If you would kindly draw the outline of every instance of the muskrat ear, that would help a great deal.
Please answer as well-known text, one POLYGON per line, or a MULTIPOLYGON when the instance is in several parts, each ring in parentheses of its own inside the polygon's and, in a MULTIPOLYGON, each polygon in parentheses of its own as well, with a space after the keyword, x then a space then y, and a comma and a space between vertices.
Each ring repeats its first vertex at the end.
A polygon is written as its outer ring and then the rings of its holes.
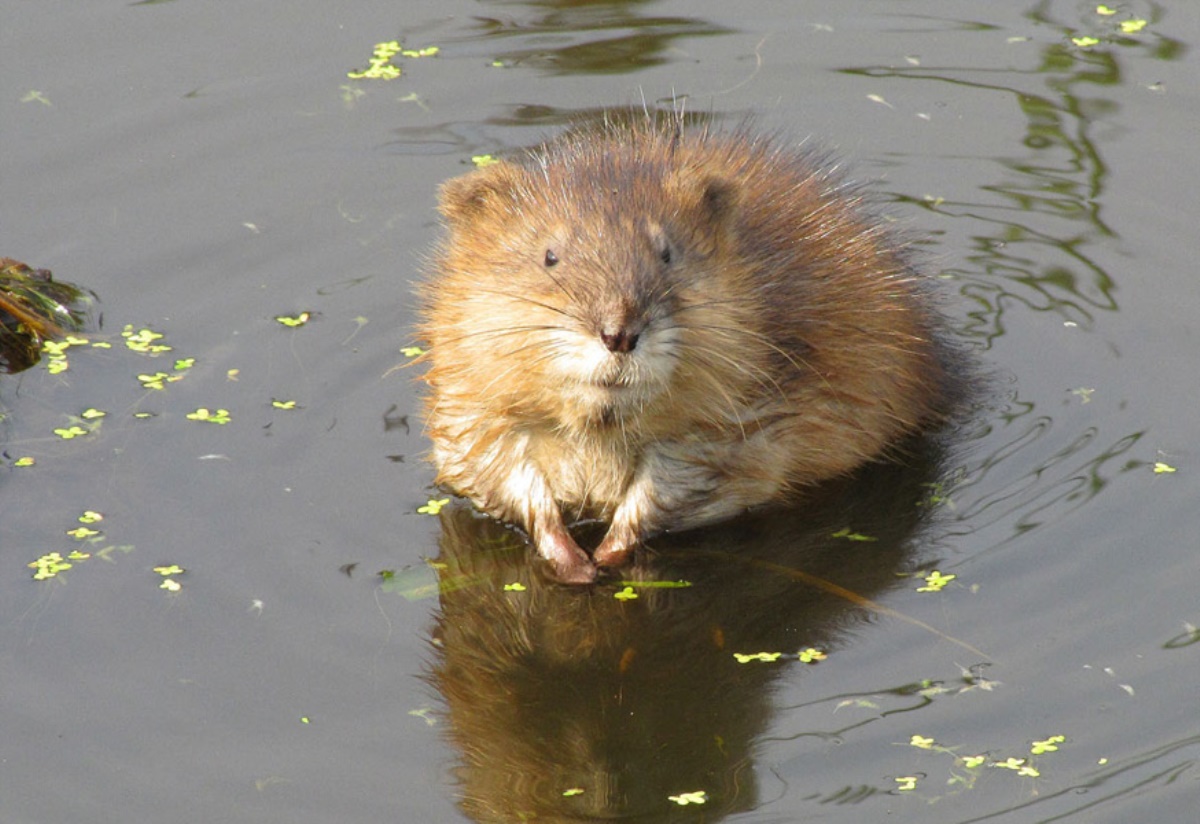
POLYGON ((453 225, 470 222, 483 213, 495 211, 500 203, 512 200, 517 184, 519 170, 513 164, 502 161, 447 181, 440 186, 438 208, 442 215, 453 225))
POLYGON ((701 199, 700 204, 703 210, 715 224, 720 224, 735 210, 738 199, 738 191, 734 183, 722 177, 713 176, 704 179, 701 184, 701 199))
POLYGON ((726 243, 731 241, 736 224, 735 217, 741 198, 741 192, 737 183, 723 176, 714 174, 691 174, 680 182, 682 189, 681 193, 696 219, 692 226, 692 233, 688 245, 700 254, 713 254, 726 243))

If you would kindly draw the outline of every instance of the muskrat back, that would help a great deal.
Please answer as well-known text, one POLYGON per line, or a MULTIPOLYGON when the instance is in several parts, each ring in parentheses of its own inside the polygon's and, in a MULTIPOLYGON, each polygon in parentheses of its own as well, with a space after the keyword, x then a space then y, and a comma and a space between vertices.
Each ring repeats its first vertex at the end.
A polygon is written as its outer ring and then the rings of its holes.
POLYGON ((801 150, 745 128, 724 134, 648 122, 572 132, 517 161, 503 161, 444 183, 439 204, 449 234, 434 257, 424 289, 422 335, 430 345, 426 415, 439 481, 496 517, 522 525, 563 581, 593 581, 597 567, 619 567, 645 536, 717 522, 877 459, 903 438, 942 420, 950 388, 947 351, 938 338, 941 323, 923 278, 911 268, 896 237, 862 213, 859 196, 828 166, 801 150), (571 539, 567 521, 599 517, 611 525, 591 558, 571 539))

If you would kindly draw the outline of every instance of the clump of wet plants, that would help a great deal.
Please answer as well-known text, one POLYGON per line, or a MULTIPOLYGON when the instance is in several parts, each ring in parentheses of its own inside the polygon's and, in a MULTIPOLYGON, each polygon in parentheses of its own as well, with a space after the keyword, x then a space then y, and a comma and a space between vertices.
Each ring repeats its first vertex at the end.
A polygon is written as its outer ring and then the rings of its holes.
POLYGON ((54 280, 49 269, 35 269, 12 258, 0 258, 0 371, 11 374, 23 371, 40 361, 45 341, 60 338, 79 331, 84 327, 94 296, 76 285, 54 280))

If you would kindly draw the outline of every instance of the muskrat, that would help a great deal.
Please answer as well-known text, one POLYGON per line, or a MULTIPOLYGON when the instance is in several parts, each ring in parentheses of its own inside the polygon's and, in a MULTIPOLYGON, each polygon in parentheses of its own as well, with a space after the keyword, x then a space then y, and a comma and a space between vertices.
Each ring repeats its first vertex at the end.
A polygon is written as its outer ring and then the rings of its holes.
POLYGON ((891 447, 943 420, 952 384, 948 350, 939 333, 943 323, 924 278, 908 263, 905 244, 862 209, 862 196, 820 157, 744 126, 727 133, 675 122, 612 123, 573 131, 518 159, 498 162, 444 183, 438 204, 448 229, 423 286, 422 336, 429 345, 425 415, 439 482, 497 518, 523 526, 562 582, 594 581, 600 568, 619 568, 642 540, 658 532, 684 530, 722 521, 888 455, 891 447), (585 519, 608 522, 607 532, 590 557, 568 532, 568 523, 585 519))

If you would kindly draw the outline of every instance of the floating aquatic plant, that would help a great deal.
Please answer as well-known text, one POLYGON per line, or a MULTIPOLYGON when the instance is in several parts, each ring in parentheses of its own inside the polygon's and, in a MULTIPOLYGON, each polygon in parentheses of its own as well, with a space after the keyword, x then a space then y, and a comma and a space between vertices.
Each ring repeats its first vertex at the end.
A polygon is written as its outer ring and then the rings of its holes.
POLYGON ((73 284, 53 280, 50 270, 32 268, 11 258, 0 258, 0 371, 11 373, 23 371, 38 362, 44 352, 44 344, 78 331, 83 327, 93 297, 73 284))

